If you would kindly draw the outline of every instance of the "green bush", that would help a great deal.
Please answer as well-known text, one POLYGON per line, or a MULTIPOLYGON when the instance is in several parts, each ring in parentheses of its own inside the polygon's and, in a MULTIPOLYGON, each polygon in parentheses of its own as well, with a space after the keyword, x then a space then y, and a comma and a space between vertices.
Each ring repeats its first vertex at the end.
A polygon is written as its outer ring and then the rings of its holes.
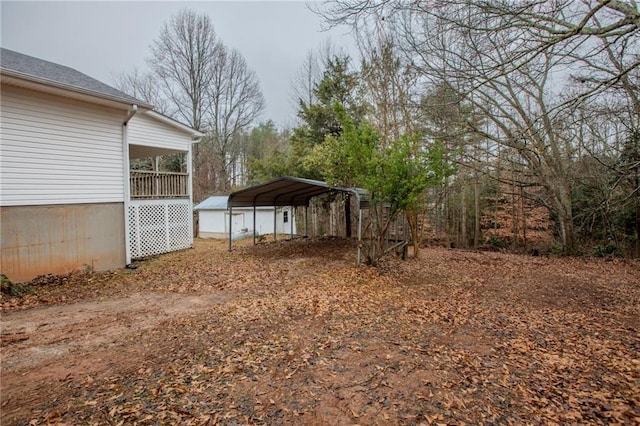
POLYGON ((565 254, 565 250, 563 245, 559 242, 557 241, 553 241, 550 246, 549 249, 549 254, 553 256, 560 256, 565 254))
POLYGON ((13 283, 3 274, 0 274, 0 290, 2 294, 13 296, 20 296, 33 293, 33 288, 30 286, 21 284, 13 283))
POLYGON ((506 246, 505 242, 500 239, 499 237, 495 236, 491 236, 487 241, 488 245, 494 248, 501 249, 505 248, 506 246))
POLYGON ((621 258, 625 256, 624 255, 618 246, 611 242, 605 246, 601 245, 597 245, 594 250, 593 255, 596 257, 604 257, 613 256, 621 258))

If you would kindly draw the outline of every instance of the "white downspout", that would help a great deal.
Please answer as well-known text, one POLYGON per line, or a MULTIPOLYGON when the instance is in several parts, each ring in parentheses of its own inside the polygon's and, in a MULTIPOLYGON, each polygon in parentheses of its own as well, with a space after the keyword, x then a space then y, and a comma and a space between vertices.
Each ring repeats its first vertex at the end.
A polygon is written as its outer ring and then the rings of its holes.
POLYGON ((127 124, 133 117, 137 113, 138 109, 137 105, 133 104, 125 120, 122 125, 123 153, 123 171, 124 193, 124 217, 125 239, 125 247, 126 265, 131 265, 130 233, 130 229, 128 217, 130 202, 130 166, 128 138, 128 131, 127 124))
POLYGON ((192 182, 193 180, 193 163, 192 165, 193 157, 192 151, 193 149, 192 145, 193 143, 193 139, 189 146, 188 151, 186 157, 186 167, 188 176, 187 181, 187 189, 189 196, 189 225, 191 237, 191 247, 193 247, 194 233, 194 223, 193 196, 192 192, 193 186, 192 182))

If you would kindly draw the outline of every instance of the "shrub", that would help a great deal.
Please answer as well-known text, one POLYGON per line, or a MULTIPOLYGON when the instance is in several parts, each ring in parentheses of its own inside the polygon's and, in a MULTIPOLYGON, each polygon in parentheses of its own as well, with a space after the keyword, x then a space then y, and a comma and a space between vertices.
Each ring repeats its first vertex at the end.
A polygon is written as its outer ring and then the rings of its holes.
POLYGON ((0 289, 2 294, 13 296, 20 296, 33 293, 33 288, 30 286, 16 283, 12 283, 4 274, 0 274, 0 289))
POLYGON ((505 242, 498 237, 496 236, 492 236, 487 240, 487 244, 492 247, 498 249, 502 249, 506 246, 505 242))
POLYGON ((617 245, 611 242, 605 246, 601 245, 597 245, 594 250, 593 255, 596 257, 604 257, 613 256, 621 258, 625 256, 617 245))

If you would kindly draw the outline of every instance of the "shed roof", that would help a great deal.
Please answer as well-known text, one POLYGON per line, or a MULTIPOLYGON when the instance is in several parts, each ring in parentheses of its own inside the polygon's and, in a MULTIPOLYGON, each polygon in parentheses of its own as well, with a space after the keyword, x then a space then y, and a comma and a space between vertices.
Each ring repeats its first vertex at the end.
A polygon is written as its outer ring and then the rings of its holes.
POLYGON ((193 210, 197 210, 222 209, 226 211, 227 207, 228 196, 212 196, 207 198, 195 206, 193 210))
POLYGON ((333 192, 340 192, 349 193, 356 196, 359 201, 359 208, 368 208, 368 195, 366 190, 359 188, 339 187, 331 186, 325 182, 294 177, 281 177, 274 180, 261 184, 256 185, 234 192, 228 196, 228 207, 273 206, 308 206, 310 199, 316 196, 333 192))
MULTIPOLYGON (((194 210, 228 210, 228 196, 211 196, 204 200, 200 203, 194 207, 194 210)), ((266 209, 273 210, 272 206, 262 206, 261 209, 266 209)))
POLYGON ((86 94, 126 104, 136 104, 142 107, 151 109, 152 106, 123 92, 69 67, 30 56, 4 48, 0 48, 0 69, 3 75, 63 89, 86 94))

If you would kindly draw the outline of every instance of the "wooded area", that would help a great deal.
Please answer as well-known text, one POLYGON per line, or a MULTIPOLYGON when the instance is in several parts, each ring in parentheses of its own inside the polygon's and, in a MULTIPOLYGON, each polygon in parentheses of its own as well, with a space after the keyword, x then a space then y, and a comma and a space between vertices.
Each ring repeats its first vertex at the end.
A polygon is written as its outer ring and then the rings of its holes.
POLYGON ((324 3, 315 10, 331 25, 349 25, 359 46, 359 58, 351 57, 335 46, 327 45, 311 51, 292 82, 292 93, 298 105, 298 124, 292 129, 278 129, 272 121, 254 124, 264 103, 257 80, 238 52, 230 51, 217 39, 209 18, 184 10, 166 25, 151 50, 152 77, 135 73, 121 76, 122 89, 164 108, 165 112, 208 134, 194 152, 194 198, 199 199, 284 175, 324 180, 334 185, 363 187, 371 192, 374 209, 370 226, 372 239, 380 238, 397 215, 406 215, 415 242, 432 241, 449 246, 506 248, 522 252, 640 257, 640 11, 634 2, 614 1, 592 2, 511 2, 475 0, 416 3, 412 2, 339 0, 324 3), (390 214, 379 214, 378 207, 390 205, 390 214))

